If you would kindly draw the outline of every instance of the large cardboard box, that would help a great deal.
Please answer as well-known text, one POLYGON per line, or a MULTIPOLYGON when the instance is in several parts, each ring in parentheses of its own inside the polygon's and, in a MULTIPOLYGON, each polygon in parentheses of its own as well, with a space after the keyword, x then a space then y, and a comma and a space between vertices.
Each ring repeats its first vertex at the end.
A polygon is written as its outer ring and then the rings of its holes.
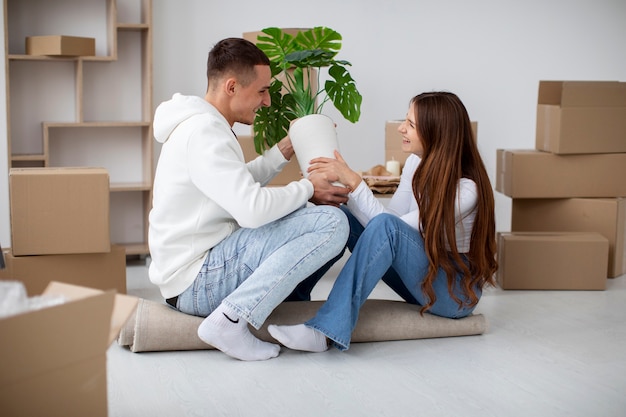
POLYGON ((514 232, 500 232, 498 236, 498 250, 497 255, 499 266, 496 276, 497 283, 505 290, 604 290, 606 286, 606 275, 608 260, 608 239, 597 233, 586 233, 514 232))
MULTIPOLYGON (((299 180, 303 178, 302 176, 297 158, 294 156, 277 176, 273 178, 268 185, 273 186, 280 186, 285 185, 293 181, 299 180)), ((238 135, 238 139, 243 151, 245 160, 250 161, 259 156, 256 152, 254 145, 253 136, 249 135, 238 135)))
POLYGON ((95 38, 57 35, 51 36, 31 36, 26 38, 25 46, 26 54, 32 55, 67 56, 95 56, 95 38))
POLYGON ((613 278, 626 273, 626 198, 605 199, 599 198, 572 198, 568 199, 512 199, 512 213, 511 232, 541 231, 548 232, 596 232, 601 234, 609 241, 609 255, 607 277, 613 278))
POLYGON ((106 417, 108 413, 106 351, 136 307, 137 298, 117 294, 113 290, 104 292, 97 290, 52 281, 43 294, 51 295, 63 295, 68 301, 60 305, 0 319, 0 333, 2 337, 0 350, 0 415, 16 417, 23 416, 95 417, 99 416, 106 417))
POLYGON ((626 153, 612 154, 558 155, 552 153, 536 150, 512 150, 498 149, 496 165, 496 190, 512 198, 557 198, 580 197, 626 197, 626 153))
POLYGON ((109 174, 104 168, 80 168, 12 168, 9 173, 12 252, 14 256, 33 255, 108 252, 110 248, 109 197, 109 174))
POLYGON ((539 81, 536 133, 536 149, 552 152, 558 154, 613 153, 626 153, 626 83, 606 81, 539 81))
POLYGON ((114 289, 121 294, 125 294, 127 289, 126 284, 126 257, 125 248, 121 246, 111 245, 109 252, 82 254, 41 255, 25 256, 13 256, 9 247, 3 250, 7 266, 6 270, 0 270, 0 279, 13 279, 23 282, 29 294, 40 294, 51 281, 61 281, 66 283, 94 288, 103 290, 114 289))
MULTIPOLYGON (((398 131, 398 127, 404 120, 390 120, 385 122, 385 161, 395 160, 400 162, 401 170, 404 166, 404 164, 409 155, 407 152, 402 151, 402 136, 398 131)), ((478 124, 476 121, 472 121, 471 124, 475 140, 477 140, 478 124)))

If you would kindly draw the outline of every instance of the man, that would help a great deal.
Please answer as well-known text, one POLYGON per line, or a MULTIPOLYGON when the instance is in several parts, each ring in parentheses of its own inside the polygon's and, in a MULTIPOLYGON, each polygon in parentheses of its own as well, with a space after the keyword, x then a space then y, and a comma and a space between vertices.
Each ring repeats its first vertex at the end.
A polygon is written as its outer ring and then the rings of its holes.
POLYGON ((149 219, 149 242, 152 261, 149 270, 150 281, 157 285, 168 303, 184 313, 205 317, 198 330, 199 338, 232 357, 242 360, 265 360, 278 356, 280 349, 278 345, 260 340, 248 330, 248 323, 258 329, 275 307, 289 295, 299 283, 341 252, 345 246, 349 228, 346 217, 336 206, 347 201, 346 190, 330 183, 337 179, 316 175, 279 187, 264 187, 295 154, 288 136, 252 162, 245 163, 242 150, 232 129, 235 122, 252 124, 258 108, 270 105, 269 88, 271 77, 268 57, 251 42, 238 38, 229 38, 218 42, 209 53, 207 68, 208 87, 204 98, 177 94, 157 107, 154 120, 154 136, 163 144, 155 176, 153 205, 149 219), (323 202, 328 204, 307 207, 307 201, 323 202))

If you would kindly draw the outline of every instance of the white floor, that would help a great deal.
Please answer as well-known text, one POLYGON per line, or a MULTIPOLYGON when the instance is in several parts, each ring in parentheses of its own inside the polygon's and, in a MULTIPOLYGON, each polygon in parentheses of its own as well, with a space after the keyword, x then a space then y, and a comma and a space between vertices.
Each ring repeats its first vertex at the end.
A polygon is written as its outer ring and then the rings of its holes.
MULTIPOLYGON (((347 352, 332 351, 314 354, 283 350, 278 358, 261 362, 243 362, 232 359, 218 351, 132 353, 114 343, 108 351, 109 416, 114 417, 151 416, 342 416, 479 416, 626 417, 626 276, 608 280, 607 291, 505 291, 492 288, 485 293, 476 311, 485 315, 489 323, 489 331, 481 336, 354 344, 347 352)), ((128 293, 139 297, 160 300, 158 291, 148 282, 146 265, 128 266, 128 293)), ((324 299, 332 283, 334 270, 315 289, 314 298, 324 299)), ((381 285, 374 291, 373 298, 397 298, 389 289, 381 285)))

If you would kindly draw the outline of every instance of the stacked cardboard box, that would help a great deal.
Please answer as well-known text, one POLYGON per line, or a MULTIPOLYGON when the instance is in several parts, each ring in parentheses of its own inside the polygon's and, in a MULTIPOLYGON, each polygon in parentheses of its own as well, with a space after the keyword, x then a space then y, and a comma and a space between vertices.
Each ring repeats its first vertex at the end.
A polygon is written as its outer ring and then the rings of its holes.
POLYGON ((626 230, 626 172, 626 83, 603 81, 543 81, 539 82, 535 150, 497 150, 496 190, 512 198, 512 220, 511 233, 500 234, 498 253, 501 268, 496 276, 503 289, 605 289, 606 277, 615 277, 626 273, 626 254, 625 250, 626 230), (522 240, 541 248, 541 253, 514 249, 513 240, 522 240), (544 274, 546 267, 545 256, 549 257, 558 268, 552 268, 548 277, 544 274), (511 268, 511 263, 519 263, 518 256, 530 268, 511 268), (606 242, 606 253, 602 253, 597 238, 599 234, 606 242), (544 276, 542 281, 537 281, 536 276, 544 276), (589 236, 581 239, 581 233, 589 236))
POLYGON ((10 279, 23 282, 29 295, 42 293, 50 281, 57 281, 105 290, 114 289, 119 293, 126 293, 126 260, 124 248, 110 244, 109 215, 109 173, 103 168, 13 168, 9 174, 11 230, 11 247, 3 251, 7 268, 0 272, 0 279, 10 279))

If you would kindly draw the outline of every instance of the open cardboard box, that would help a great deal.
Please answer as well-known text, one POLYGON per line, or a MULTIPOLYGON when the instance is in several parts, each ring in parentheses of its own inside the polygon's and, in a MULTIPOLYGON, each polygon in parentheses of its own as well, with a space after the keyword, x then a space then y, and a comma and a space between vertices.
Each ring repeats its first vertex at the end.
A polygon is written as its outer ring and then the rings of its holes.
POLYGON ((626 153, 626 83, 614 81, 540 81, 538 95, 536 134, 536 149, 561 154, 614 153, 626 153))
POLYGON ((3 339, 0 348, 0 416, 108 416, 106 355, 107 349, 116 338, 121 328, 134 310, 138 300, 134 297, 116 294, 114 290, 104 291, 62 283, 54 281, 50 283, 42 294, 63 295, 67 300, 63 304, 0 319, 0 333, 3 339))

